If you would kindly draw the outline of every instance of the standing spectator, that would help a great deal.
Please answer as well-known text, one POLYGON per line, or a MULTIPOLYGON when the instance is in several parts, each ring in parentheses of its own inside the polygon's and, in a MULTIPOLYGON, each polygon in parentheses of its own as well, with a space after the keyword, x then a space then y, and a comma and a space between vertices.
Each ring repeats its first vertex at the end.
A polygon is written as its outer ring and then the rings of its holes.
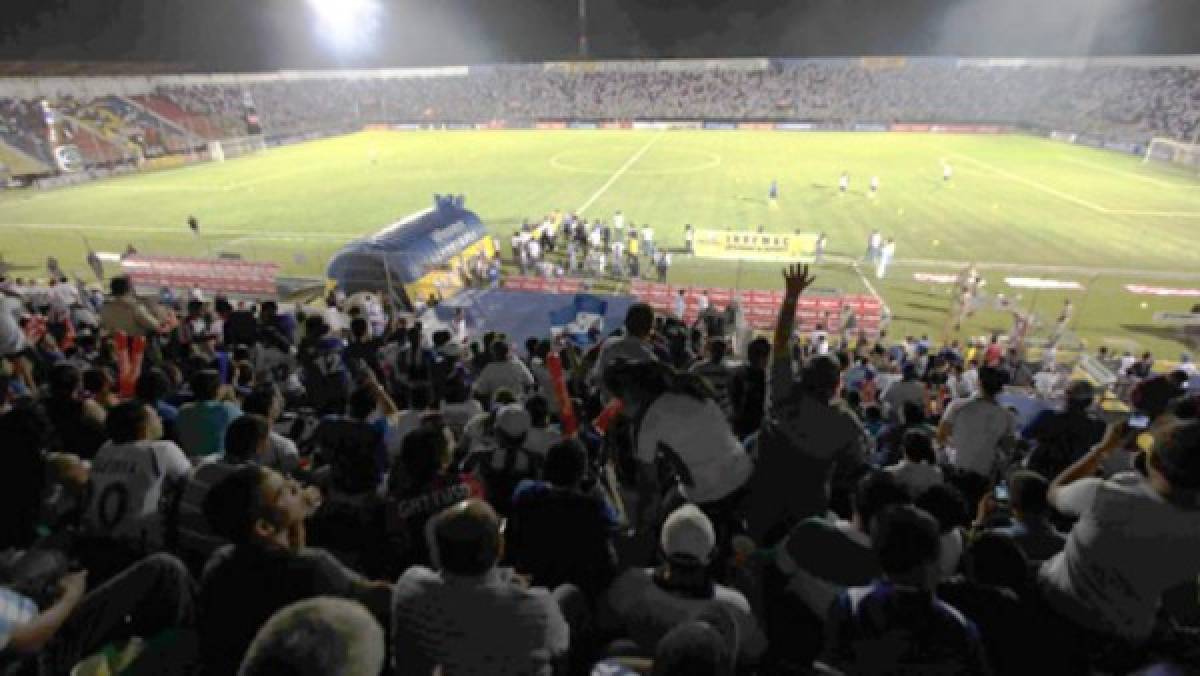
POLYGON ((624 335, 612 337, 605 341, 601 348, 592 371, 591 382, 599 387, 605 383, 607 369, 620 357, 630 361, 654 361, 658 359, 650 344, 650 335, 654 325, 654 310, 646 303, 633 303, 627 312, 624 324, 624 335))
POLYGON ((204 501, 205 517, 215 533, 234 544, 218 549, 206 564, 200 585, 198 627, 201 639, 201 660, 205 674, 226 676, 235 672, 259 628, 279 609, 300 600, 324 595, 358 600, 371 609, 377 618, 387 620, 391 584, 368 581, 345 567, 325 550, 306 547, 305 519, 313 508, 312 495, 276 471, 247 464, 213 487, 204 501))
POLYGON ((438 667, 445 674, 491 674, 497 676, 545 673, 565 665, 570 631, 554 596, 540 588, 530 588, 527 582, 506 569, 496 567, 505 546, 501 520, 486 503, 470 499, 446 509, 434 519, 427 530, 435 569, 413 565, 398 580, 392 604, 392 647, 398 676, 425 676, 438 667))
POLYGON ((881 400, 884 405, 885 413, 889 421, 895 423, 905 423, 902 416, 907 404, 918 405, 923 412, 926 407, 926 394, 925 385, 919 379, 918 368, 913 364, 906 364, 903 369, 902 380, 891 385, 883 392, 881 400))
POLYGON ((998 470, 1002 470, 1015 438, 1015 424, 1013 416, 995 400, 1003 389, 1004 375, 997 369, 985 367, 980 370, 980 393, 971 399, 954 401, 946 410, 938 428, 938 440, 947 451, 951 464, 962 471, 962 488, 968 504, 976 504, 985 492, 989 490, 998 470))
POLYGON ((565 440, 551 446, 546 456, 543 481, 525 480, 517 485, 513 498, 512 515, 506 536, 511 563, 518 572, 529 576, 533 585, 552 589, 564 583, 571 583, 583 590, 589 598, 595 598, 615 578, 617 561, 612 539, 619 527, 618 516, 601 491, 584 484, 589 481, 586 449, 576 440, 565 440))
POLYGON ((840 387, 840 367, 828 357, 814 357, 804 366, 799 383, 795 380, 789 347, 794 325, 798 298, 814 281, 806 266, 792 266, 784 272, 786 288, 774 339, 771 369, 768 382, 768 408, 758 440, 758 454, 750 491, 756 498, 749 502, 747 519, 753 538, 762 546, 769 546, 780 538, 799 520, 826 512, 834 485, 847 487, 851 477, 866 461, 866 435, 854 414, 833 402, 840 387))
POLYGON ((1194 581, 1200 569, 1200 525, 1196 509, 1200 485, 1200 422, 1167 423, 1159 429, 1150 452, 1139 455, 1136 471, 1122 472, 1104 480, 1094 476, 1109 454, 1125 452, 1132 432, 1123 424, 1111 425, 1100 443, 1050 483, 1048 501, 1061 513, 1078 517, 1065 548, 1040 568, 1040 584, 1048 605, 1063 619, 1063 646, 1073 646, 1078 657, 1089 657, 1101 667, 1124 672, 1141 663, 1147 645, 1168 637, 1166 627, 1157 619, 1163 592, 1185 581, 1194 581))
POLYGON ((885 509, 872 533, 872 543, 884 575, 870 586, 849 589, 838 598, 828 620, 826 662, 840 670, 853 673, 926 673, 987 674, 988 668, 979 633, 974 624, 954 608, 939 600, 934 593, 938 578, 939 541, 937 521, 921 510, 906 506, 885 509))
POLYGON ((180 409, 177 421, 177 429, 180 445, 186 454, 193 459, 215 454, 223 451, 224 436, 229 424, 243 413, 236 404, 228 400, 229 389, 222 386, 220 373, 212 369, 203 369, 194 373, 189 380, 194 400, 180 409))
POLYGON ((160 322, 134 295, 130 278, 121 276, 110 279, 110 287, 112 299, 105 303, 101 311, 101 328, 110 333, 123 332, 130 337, 144 336, 159 329, 160 322))
POLYGON ((164 543, 164 529, 159 507, 161 497, 176 490, 191 469, 188 459, 174 442, 161 441, 162 425, 156 412, 144 403, 135 400, 119 405, 109 412, 106 425, 110 441, 100 448, 92 464, 90 495, 84 515, 85 528, 92 534, 119 540, 137 551, 153 550, 164 543))
POLYGON ((732 420, 735 433, 742 440, 759 429, 765 412, 766 388, 766 367, 770 357, 771 345, 765 338, 759 338, 750 342, 747 348, 747 361, 734 372, 730 385, 730 400, 732 411, 732 420))

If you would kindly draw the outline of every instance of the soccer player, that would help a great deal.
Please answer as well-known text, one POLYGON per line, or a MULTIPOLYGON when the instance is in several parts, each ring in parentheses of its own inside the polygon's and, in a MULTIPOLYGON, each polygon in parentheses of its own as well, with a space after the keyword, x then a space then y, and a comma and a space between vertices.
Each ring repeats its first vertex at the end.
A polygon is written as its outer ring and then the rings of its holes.
POLYGON ((839 187, 840 193, 844 194, 848 191, 849 181, 848 172, 843 171, 839 179, 839 187))
POLYGON ((876 274, 878 279, 882 279, 885 277, 887 268, 894 258, 895 254, 896 246, 894 238, 889 238, 880 252, 877 267, 876 274))
POLYGON ((694 254, 694 244, 695 232, 691 224, 685 225, 684 235, 686 250, 689 255, 694 254))
POLYGON ((772 180, 770 185, 769 190, 768 196, 770 201, 774 202, 778 197, 778 186, 776 180, 772 180))
POLYGON ((875 196, 878 190, 879 186, 879 180, 877 176, 871 176, 869 187, 871 196, 875 196))
POLYGON ((815 244, 815 255, 814 264, 821 264, 827 245, 827 233, 821 232, 818 237, 815 244))
POLYGON ((943 161, 942 168, 943 166, 943 180, 948 183, 951 180, 953 172, 952 167, 947 162, 943 161))

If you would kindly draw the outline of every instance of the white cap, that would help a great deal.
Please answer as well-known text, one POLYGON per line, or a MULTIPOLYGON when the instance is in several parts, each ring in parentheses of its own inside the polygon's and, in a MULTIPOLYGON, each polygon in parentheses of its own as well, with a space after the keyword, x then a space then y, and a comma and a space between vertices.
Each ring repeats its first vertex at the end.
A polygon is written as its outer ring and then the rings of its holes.
POLYGON ((664 553, 670 558, 677 556, 689 557, 703 564, 707 564, 716 545, 716 537, 713 525, 707 516, 696 505, 688 504, 677 509, 669 515, 663 525, 660 544, 664 553))

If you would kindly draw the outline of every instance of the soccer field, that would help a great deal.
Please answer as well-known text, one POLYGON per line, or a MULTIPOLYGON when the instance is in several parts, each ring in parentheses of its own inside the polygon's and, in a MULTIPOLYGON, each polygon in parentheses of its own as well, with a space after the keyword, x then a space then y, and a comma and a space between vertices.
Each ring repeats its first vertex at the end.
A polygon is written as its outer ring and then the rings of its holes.
MULTIPOLYGON (((1087 290, 1068 292, 1077 305, 1076 331, 1093 346, 1106 343, 1118 349, 1143 347, 1171 359, 1181 351, 1174 331, 1154 327, 1153 312, 1189 310, 1194 300, 1133 296, 1122 287, 1130 282, 1172 287, 1200 287, 1200 181, 1180 172, 1144 164, 1137 158, 1022 136, 963 136, 932 134, 793 133, 772 131, 574 131, 370 132, 274 149, 243 159, 123 177, 48 192, 26 191, 0 195, 0 250, 8 264, 36 266, 39 275, 47 255, 56 255, 64 267, 84 274, 86 243, 98 250, 119 252, 131 242, 143 253, 203 255, 225 250, 282 263, 285 274, 321 276, 326 259, 343 243, 431 205, 433 193, 462 193, 508 252, 508 236, 521 222, 560 208, 607 219, 620 208, 634 224, 651 224, 660 243, 679 247, 685 222, 697 227, 828 233, 833 259, 819 269, 819 287, 880 293, 894 314, 894 333, 942 335, 951 298, 949 287, 914 282, 914 272, 955 273, 969 262, 978 262, 992 292, 1004 292, 1052 323, 1065 293, 1023 291, 1005 286, 1005 277, 1037 277, 1080 282, 1087 290), (839 257, 860 257, 873 227, 896 239, 898 262, 882 282, 839 257), (842 170, 851 176, 850 192, 842 196, 835 185, 842 170), (190 214, 201 222, 201 238, 193 237, 184 224, 190 214), (780 200, 771 206, 766 195, 772 179, 779 182, 780 200), (869 197, 866 184, 872 174, 880 177, 880 194, 869 197), (953 181, 942 181, 941 162, 953 166, 953 181)), ((724 263, 676 257, 672 282, 748 288, 776 288, 779 265, 724 263)), ((960 337, 1010 328, 1009 316, 982 311, 965 327, 960 337)))

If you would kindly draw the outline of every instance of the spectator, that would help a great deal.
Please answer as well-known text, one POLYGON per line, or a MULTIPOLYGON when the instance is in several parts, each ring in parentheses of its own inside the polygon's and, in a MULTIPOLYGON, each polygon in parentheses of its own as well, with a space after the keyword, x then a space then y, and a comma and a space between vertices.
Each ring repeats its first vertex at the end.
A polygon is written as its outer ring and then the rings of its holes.
POLYGON ((235 672, 259 628, 279 609, 300 600, 321 596, 334 596, 362 601, 379 619, 386 620, 391 584, 368 581, 346 568, 324 550, 306 547, 305 519, 313 508, 312 495, 302 490, 299 484, 273 470, 247 464, 211 489, 204 503, 204 513, 214 532, 232 543, 216 551, 205 566, 199 594, 199 625, 204 673, 226 675, 235 672))
POLYGON ((472 474, 451 471, 451 455, 446 436, 435 427, 427 426, 418 429, 405 437, 399 459, 393 463, 389 481, 386 520, 387 535, 397 573, 411 565, 431 565, 424 528, 431 517, 443 509, 468 499, 485 499, 483 484, 472 474))
POLYGON ((915 499, 914 504, 934 517, 938 522, 941 542, 939 567, 943 578, 949 577, 958 572, 965 545, 965 536, 963 529, 968 520, 967 505, 960 491, 952 485, 939 483, 930 487, 915 499))
POLYGON ((925 386, 919 379, 919 372, 915 364, 908 364, 904 366, 902 380, 890 386, 882 394, 881 400, 883 404, 886 417, 893 423, 905 423, 901 413, 907 410, 907 405, 919 406, 923 412, 926 408, 926 395, 925 386))
POLYGON ((144 336, 159 329, 160 322, 137 298, 134 294, 130 279, 121 275, 110 280, 111 298, 105 303, 100 313, 101 328, 109 334, 122 332, 131 337, 144 336))
POLYGON ((164 531, 159 506, 160 500, 178 489, 192 468, 188 459, 174 443, 161 440, 162 426, 157 414, 151 407, 136 400, 119 405, 110 412, 106 424, 109 440, 97 453, 92 465, 90 495, 84 516, 84 522, 89 533, 122 541, 136 551, 153 551, 164 543, 164 531))
POLYGON ((1014 419, 995 399, 1004 388, 1004 376, 999 370, 989 367, 980 368, 980 391, 974 398, 954 401, 944 413, 938 431, 938 440, 946 449, 952 465, 962 471, 962 488, 969 504, 975 504, 992 485, 997 472, 1002 470, 1014 440, 1014 419))
POLYGON ((634 430, 638 488, 638 528, 653 533, 661 499, 663 512, 686 501, 701 505, 723 534, 732 514, 745 494, 747 482, 753 471, 753 462, 733 433, 707 385, 694 375, 677 373, 657 361, 630 363, 620 358, 605 370, 605 388, 623 401, 626 414, 639 421, 634 430), (660 470, 671 478, 666 486, 659 486, 660 470))
POLYGON ((1158 431, 1150 451, 1140 456, 1136 470, 1101 479, 1093 476, 1108 455, 1128 447, 1130 432, 1123 423, 1110 426, 1103 440, 1083 458, 1055 478, 1048 491, 1048 500, 1058 511, 1079 519, 1068 535, 1067 546, 1040 568, 1040 585, 1050 607, 1063 618, 1064 645, 1075 645, 1080 658, 1091 652, 1102 667, 1125 670, 1139 662, 1146 647, 1165 638, 1166 630, 1157 618, 1162 592, 1186 580, 1195 580, 1200 559, 1200 532, 1197 528, 1196 506, 1200 483, 1200 424, 1191 421, 1167 424, 1158 431))
POLYGON ((724 338, 710 338, 707 343, 708 360, 693 365, 689 371, 705 379, 714 392, 714 399, 728 419, 731 412, 729 389, 732 371, 725 359, 728 345, 724 338))
POLYGON ((284 399, 277 386, 271 382, 258 383, 245 398, 241 407, 244 413, 260 416, 265 419, 269 429, 268 444, 265 450, 256 460, 262 466, 278 470, 286 476, 294 476, 300 468, 300 461, 298 449, 294 441, 275 431, 274 427, 283 413, 284 399))
POLYGON ((730 402, 732 410, 732 421, 735 433, 742 440, 759 429, 765 412, 766 386, 766 368, 771 354, 771 344, 765 339, 759 338, 750 342, 747 348, 747 361, 734 371, 730 384, 730 402))
POLYGON ((518 404, 509 404, 497 409, 493 431, 495 445, 488 449, 470 453, 464 463, 464 470, 476 473, 482 480, 485 491, 496 511, 503 515, 510 514, 514 489, 523 479, 540 479, 544 461, 543 457, 528 450, 525 443, 530 428, 531 420, 528 412, 518 404))
POLYGON ((433 520, 427 532, 436 570, 421 566, 410 567, 398 580, 392 604, 392 645, 397 675, 428 675, 437 665, 445 674, 531 674, 566 665, 569 629, 554 595, 542 588, 530 588, 525 580, 496 565, 504 551, 503 522, 487 503, 470 499, 446 509, 433 520))
MULTIPOLYGON (((378 383, 371 381, 355 389, 346 408, 346 415, 328 415, 322 418, 314 434, 315 458, 321 466, 327 468, 320 475, 320 481, 347 494, 361 494, 377 488, 388 466, 388 455, 385 443, 388 422, 383 417, 367 422, 387 394, 378 383)), ((389 407, 394 414, 394 405, 389 407)))
POLYGON ((809 667, 821 651, 823 624, 833 603, 846 588, 867 585, 880 575, 879 561, 871 546, 870 533, 874 518, 890 505, 910 504, 911 499, 888 473, 873 470, 858 480, 852 502, 853 512, 850 522, 815 516, 798 523, 778 546, 773 568, 767 576, 770 581, 777 570, 775 587, 769 585, 767 595, 768 629, 773 658, 805 668, 809 667))
MULTIPOLYGON (((1032 564, 1039 564, 1059 553, 1066 544, 1066 536, 1059 532, 1051 521, 1047 493, 1050 483, 1040 474, 1024 470, 1019 470, 1010 474, 1007 484, 1010 498, 1011 525, 992 528, 992 532, 1012 538, 1032 564)), ((992 493, 987 493, 981 501, 974 526, 984 527, 998 506, 992 493)))
POLYGON ((736 623, 727 608, 715 603, 708 606, 691 620, 674 628, 661 639, 656 647, 651 672, 652 676, 733 676, 739 669, 738 655, 741 640, 736 623))
POLYGON ((137 380, 135 394, 137 399, 154 408, 163 424, 163 439, 177 441, 177 428, 178 409, 164 400, 171 392, 171 385, 165 373, 160 368, 145 368, 137 380))
POLYGON ((254 414, 246 414, 233 421, 226 432, 225 449, 223 454, 206 457, 189 476, 183 489, 178 508, 176 548, 192 570, 201 570, 209 555, 226 542, 214 534, 205 517, 203 508, 204 502, 211 488, 247 464, 254 464, 267 447, 269 430, 266 419, 254 414))
POLYGON ((466 424, 472 419, 484 413, 483 408, 479 401, 471 396, 463 373, 459 371, 449 377, 445 383, 444 396, 440 404, 443 421, 456 438, 461 438, 466 424))
POLYGON ((1134 389, 1131 395, 1131 400, 1136 410, 1144 413, 1153 419, 1157 418, 1167 411, 1173 401, 1183 396, 1187 393, 1188 374, 1181 370, 1176 370, 1164 375, 1150 377, 1138 384, 1134 389))
POLYGON ((511 354, 507 342, 497 341, 491 345, 492 361, 485 366, 474 383, 475 394, 489 401, 498 389, 507 389, 515 393, 522 394, 531 389, 536 384, 530 371, 516 356, 511 354))
POLYGON ((104 427, 107 413, 95 400, 82 398, 82 381, 80 371, 73 365, 61 363, 52 368, 49 378, 49 394, 43 401, 42 406, 51 426, 53 437, 50 441, 50 447, 88 459, 92 459, 107 437, 104 427))
POLYGON ((361 604, 338 598, 321 597, 296 602, 276 612, 257 633, 238 672, 238 676, 377 676, 383 671, 386 653, 386 644, 382 627, 361 604))
POLYGON ((738 591, 715 582, 709 572, 716 547, 716 535, 712 523, 696 505, 684 505, 669 515, 663 526, 660 543, 665 562, 656 569, 631 568, 620 575, 608 590, 600 604, 597 621, 601 630, 632 639, 642 655, 651 655, 660 640, 674 628, 684 623, 712 603, 721 604, 734 616, 741 639, 738 662, 748 667, 758 663, 766 648, 765 639, 745 597, 738 591))
POLYGON ((598 386, 604 386, 608 368, 620 358, 630 361, 653 361, 658 359, 648 342, 654 325, 654 310, 646 303, 636 303, 630 306, 625 318, 623 335, 611 337, 601 346, 599 354, 591 373, 591 383, 598 386))
POLYGON ((901 445, 904 456, 899 463, 886 467, 886 471, 892 474, 898 484, 908 493, 911 498, 915 498, 929 488, 943 482, 942 470, 937 466, 932 439, 928 433, 920 429, 912 428, 904 432, 901 445))
POLYGON ((614 509, 595 486, 587 486, 587 452, 577 440, 565 440, 551 446, 546 457, 543 481, 523 480, 516 487, 507 539, 511 562, 517 571, 530 577, 532 584, 552 589, 564 583, 570 583, 581 589, 590 598, 595 598, 615 578, 617 561, 612 539, 619 527, 619 519, 614 509))
POLYGON ((188 456, 194 459, 222 452, 226 428, 242 413, 237 404, 227 399, 230 395, 227 387, 223 389, 220 373, 212 369, 202 369, 192 374, 189 382, 194 400, 181 408, 177 420, 177 430, 181 447, 188 456))
POLYGON ((1022 432, 1022 437, 1036 443, 1026 461, 1026 467, 1044 477, 1054 477, 1078 460, 1103 437, 1105 424, 1090 411, 1094 399, 1094 387, 1086 381, 1075 381, 1067 388, 1065 407, 1060 411, 1044 411, 1032 420, 1022 432))
POLYGON ((978 629, 962 613, 937 598, 935 590, 940 574, 938 524, 933 517, 915 507, 899 506, 884 510, 872 531, 872 542, 883 572, 882 577, 869 586, 850 589, 840 595, 831 612, 827 627, 826 662, 838 669, 855 673, 932 673, 987 674, 988 668, 978 629))
MULTIPOLYGON (((524 444, 528 450, 544 458, 547 454, 550 447, 562 439, 562 435, 557 425, 551 425, 549 419, 549 408, 548 397, 540 394, 533 394, 526 400, 525 407, 530 416, 530 428, 524 444)), ((550 398, 554 398, 551 393, 550 398)))
POLYGON ((87 571, 67 573, 52 581, 57 597, 39 607, 36 601, 7 586, 0 586, 0 606, 5 610, 0 625, 0 661, 10 665, 9 658, 35 655, 42 674, 68 674, 84 658, 99 651, 111 642, 123 639, 131 634, 152 639, 170 628, 189 628, 193 622, 194 604, 190 576, 178 560, 165 553, 160 553, 141 560, 91 591, 87 591, 87 571))
POLYGON ((866 461, 866 436, 858 420, 847 410, 832 403, 839 390, 840 370, 838 364, 826 357, 814 357, 805 365, 799 382, 794 382, 790 345, 798 298, 813 282, 806 266, 793 266, 784 272, 786 288, 773 343, 772 365, 768 383, 769 390, 768 409, 759 438, 754 476, 750 482, 750 493, 756 497, 748 505, 747 519, 752 538, 764 547, 775 544, 797 521, 826 512, 834 484, 847 487, 852 477, 866 461))

